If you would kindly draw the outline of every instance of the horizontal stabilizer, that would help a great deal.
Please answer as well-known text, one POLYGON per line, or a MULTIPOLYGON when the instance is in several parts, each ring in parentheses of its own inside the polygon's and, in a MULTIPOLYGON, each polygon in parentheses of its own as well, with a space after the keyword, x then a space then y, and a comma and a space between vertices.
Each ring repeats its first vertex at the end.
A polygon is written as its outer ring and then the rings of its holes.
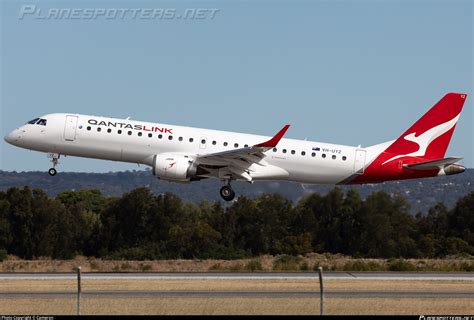
POLYGON ((459 158, 451 157, 449 158, 448 158, 423 162, 411 164, 405 164, 404 167, 409 169, 416 170, 433 170, 440 169, 453 164, 458 161, 463 159, 464 158, 459 158))

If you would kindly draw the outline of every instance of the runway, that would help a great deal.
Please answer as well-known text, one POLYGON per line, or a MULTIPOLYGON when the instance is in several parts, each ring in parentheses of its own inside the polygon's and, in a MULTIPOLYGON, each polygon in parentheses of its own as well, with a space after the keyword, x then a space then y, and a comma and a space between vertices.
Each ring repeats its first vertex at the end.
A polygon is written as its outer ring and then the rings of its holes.
MULTIPOLYGON (((310 280, 319 281, 318 272, 274 272, 266 273, 262 272, 246 273, 220 273, 216 272, 204 273, 158 273, 82 273, 82 279, 111 280, 116 280, 120 279, 125 280, 286 280, 310 280)), ((381 280, 432 281, 474 281, 474 272, 386 272, 324 272, 324 280, 381 280)), ((76 279, 76 273, 0 273, 0 280, 31 280, 76 279)))
MULTIPOLYGON (((112 297, 145 298, 167 298, 171 297, 188 298, 196 297, 203 298, 211 297, 230 298, 245 297, 249 298, 254 297, 277 298, 316 298, 320 297, 320 291, 144 291, 128 290, 126 291, 87 291, 82 293, 82 297, 112 297)), ((419 291, 327 291, 323 294, 327 297, 350 298, 371 298, 373 297, 386 298, 474 298, 474 292, 450 291, 431 292, 419 291)), ((78 292, 59 291, 53 292, 25 292, 0 292, 0 298, 18 298, 22 297, 41 298, 76 297, 78 292)))

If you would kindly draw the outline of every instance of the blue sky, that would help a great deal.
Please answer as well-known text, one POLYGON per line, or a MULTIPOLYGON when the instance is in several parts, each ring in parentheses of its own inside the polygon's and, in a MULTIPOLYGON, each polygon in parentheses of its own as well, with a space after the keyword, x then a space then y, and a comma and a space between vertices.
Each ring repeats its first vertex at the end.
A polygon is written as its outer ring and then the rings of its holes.
MULTIPOLYGON (((176 1, 119 2, 39 1, 1 1, 1 88, 0 131, 2 135, 38 115, 56 112, 71 112, 133 119, 260 134, 272 135, 286 123, 292 123, 288 137, 351 145, 371 145, 396 138, 448 91, 470 93, 448 151, 448 155, 463 156, 465 166, 474 167, 473 59, 473 1, 176 1), (37 19, 30 14, 19 20, 20 8, 25 4, 46 10, 51 8, 173 8, 178 12, 191 8, 214 8, 219 10, 212 19, 194 20, 143 20, 137 19, 53 20, 37 19)), ((45 154, 19 149, 8 145, 2 140, 0 144, 0 170, 47 170, 50 166, 45 154)), ((59 170, 96 172, 135 169, 137 165, 68 157, 62 161, 59 170)))

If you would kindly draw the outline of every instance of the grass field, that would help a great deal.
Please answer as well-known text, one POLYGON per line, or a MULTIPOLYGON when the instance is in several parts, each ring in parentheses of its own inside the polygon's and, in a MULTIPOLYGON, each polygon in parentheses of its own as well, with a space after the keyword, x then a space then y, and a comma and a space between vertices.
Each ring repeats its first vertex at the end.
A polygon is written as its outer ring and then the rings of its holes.
MULTIPOLYGON (((146 297, 134 298, 82 298, 82 314, 117 314, 198 315, 311 315, 319 315, 319 299, 305 298, 187 298, 150 298, 146 297)), ((474 309, 474 302, 467 298, 398 298, 394 299, 386 298, 333 298, 325 300, 325 314, 355 314, 359 315, 376 314, 412 314, 416 315, 425 314, 472 314, 474 309)), ((0 313, 6 314, 76 314, 76 300, 72 298, 15 298, 15 299, 0 299, 0 313)))
MULTIPOLYGON (((319 314, 319 298, 302 297, 134 297, 82 296, 82 314, 256 314, 319 314)), ((191 290, 208 291, 216 290, 245 291, 318 291, 319 285, 318 281, 292 280, 124 280, 119 279, 109 280, 96 280, 84 279, 83 284, 83 292, 137 290, 144 291, 148 290, 161 291, 191 290)), ((343 297, 325 297, 325 310, 328 314, 472 314, 474 310, 474 300, 467 298, 429 298, 343 297)), ((452 291, 474 292, 474 283, 470 281, 417 281, 327 280, 325 284, 325 291, 418 291, 429 292, 452 291)), ((33 296, 0 297, 0 314, 76 314, 76 300, 75 296, 55 297, 37 297, 33 296)), ((73 280, 0 280, 0 292, 75 292, 77 283, 73 280)))

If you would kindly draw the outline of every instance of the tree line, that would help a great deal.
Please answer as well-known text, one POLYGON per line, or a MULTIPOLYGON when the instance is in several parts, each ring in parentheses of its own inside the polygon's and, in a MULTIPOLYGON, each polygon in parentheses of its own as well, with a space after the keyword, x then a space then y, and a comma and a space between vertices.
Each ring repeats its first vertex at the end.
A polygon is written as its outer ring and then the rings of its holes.
POLYGON ((232 259, 270 254, 302 255, 312 252, 339 253, 356 257, 385 258, 430 258, 457 255, 474 255, 474 192, 459 199, 454 208, 449 209, 440 202, 425 214, 411 215, 407 201, 399 194, 390 195, 382 191, 374 192, 364 200, 355 189, 344 192, 336 187, 325 195, 314 193, 294 203, 277 194, 266 194, 254 199, 241 197, 230 205, 224 205, 219 202, 211 203, 204 201, 198 205, 181 200, 178 196, 171 194, 153 195, 148 188, 138 188, 119 197, 105 197, 98 190, 64 191, 52 199, 42 190, 25 187, 0 191, 0 251, 26 259, 49 257, 56 259, 68 259, 78 255, 111 259, 232 259))

